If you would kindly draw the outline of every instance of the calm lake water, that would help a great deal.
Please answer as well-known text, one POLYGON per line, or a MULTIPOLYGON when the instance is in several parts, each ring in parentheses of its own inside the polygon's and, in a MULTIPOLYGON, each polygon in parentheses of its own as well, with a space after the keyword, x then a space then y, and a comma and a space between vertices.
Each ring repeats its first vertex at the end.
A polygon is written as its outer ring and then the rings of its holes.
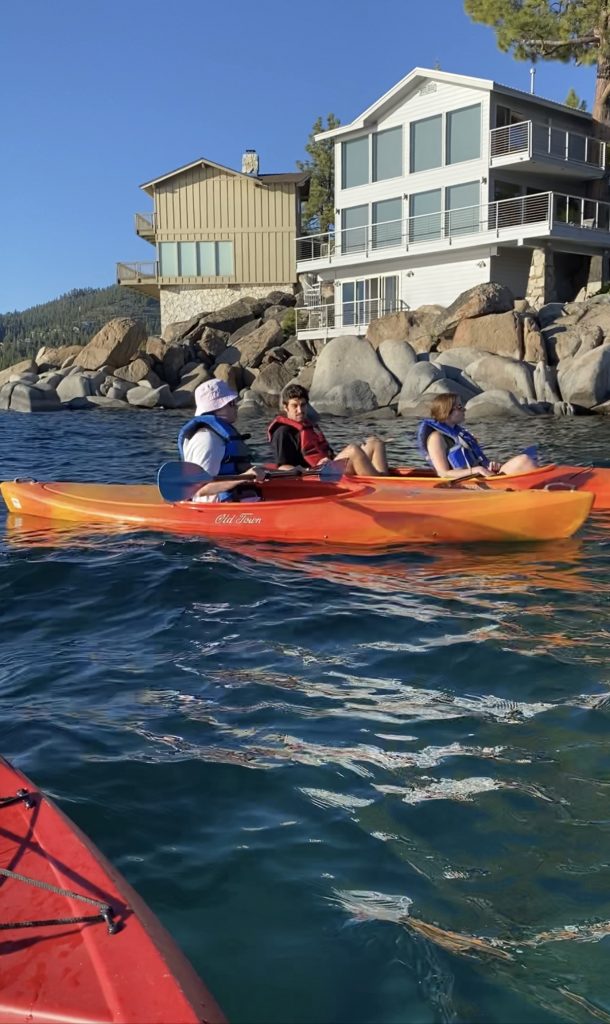
MULTIPOLYGON (((173 933, 234 1024, 610 1021, 610 745, 610 527, 595 519, 573 540, 548 545, 427 548, 374 557, 265 546, 221 547, 204 541, 145 532, 81 537, 8 520, 0 518, 0 583, 2 587, 1 751, 54 797, 122 871, 173 933)), ((94 411, 30 416, 0 413, 1 477, 152 482, 157 464, 173 456, 180 414, 94 411)), ((548 459, 610 463, 610 420, 583 419, 476 425, 477 434, 494 454, 507 455, 536 440, 548 459)), ((414 459, 412 423, 378 423, 396 461, 414 459)), ((365 435, 371 424, 335 420, 327 431, 337 441, 365 435)), ((257 440, 264 438, 263 421, 247 425, 257 440)))

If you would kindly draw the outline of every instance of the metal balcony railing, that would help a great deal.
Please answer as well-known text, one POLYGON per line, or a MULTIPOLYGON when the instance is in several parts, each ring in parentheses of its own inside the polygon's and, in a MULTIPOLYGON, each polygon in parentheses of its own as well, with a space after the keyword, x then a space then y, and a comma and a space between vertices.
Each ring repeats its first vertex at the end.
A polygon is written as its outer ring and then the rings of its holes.
POLYGON ((350 302, 345 302, 337 309, 334 304, 323 304, 296 308, 296 326, 297 332, 310 331, 316 331, 324 334, 336 331, 341 328, 352 328, 368 326, 369 323, 390 313, 409 308, 407 304, 401 300, 393 300, 375 298, 355 300, 350 302))
POLYGON ((570 131, 551 125, 546 125, 530 121, 525 121, 490 130, 490 159, 513 155, 541 156, 560 160, 570 163, 583 164, 602 169, 606 163, 606 148, 602 141, 593 137, 570 131))
POLYGON ((117 279, 119 283, 136 282, 144 280, 155 280, 158 276, 158 265, 157 261, 148 261, 144 262, 127 263, 121 262, 116 264, 117 279))
POLYGON ((538 224, 548 232, 564 224, 577 228, 610 231, 610 205, 596 200, 550 192, 543 192, 479 205, 418 215, 401 220, 390 221, 343 229, 336 232, 296 239, 297 263, 313 261, 330 262, 341 256, 357 255, 366 257, 382 251, 391 256, 392 250, 402 252, 409 251, 418 245, 437 241, 448 241, 450 245, 466 236, 492 231, 498 238, 502 229, 538 224))
POLYGON ((141 235, 147 235, 154 234, 155 228, 155 218, 154 213, 136 213, 134 217, 136 234, 141 235))

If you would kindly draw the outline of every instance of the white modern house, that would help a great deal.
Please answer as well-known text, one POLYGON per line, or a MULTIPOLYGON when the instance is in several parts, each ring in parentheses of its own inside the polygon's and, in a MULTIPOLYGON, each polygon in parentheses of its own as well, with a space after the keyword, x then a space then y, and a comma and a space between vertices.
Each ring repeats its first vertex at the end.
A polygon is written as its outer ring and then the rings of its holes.
POLYGON ((535 302, 573 299, 594 272, 598 281, 604 280, 610 246, 610 205, 592 196, 607 194, 605 146, 594 137, 591 115, 488 80, 417 67, 349 124, 316 136, 334 141, 336 222, 334 232, 297 238, 297 271, 305 289, 305 305, 298 315, 298 335, 312 337, 366 333, 368 322, 388 312, 428 304, 449 305, 463 290, 490 280, 507 285, 515 295, 535 302))

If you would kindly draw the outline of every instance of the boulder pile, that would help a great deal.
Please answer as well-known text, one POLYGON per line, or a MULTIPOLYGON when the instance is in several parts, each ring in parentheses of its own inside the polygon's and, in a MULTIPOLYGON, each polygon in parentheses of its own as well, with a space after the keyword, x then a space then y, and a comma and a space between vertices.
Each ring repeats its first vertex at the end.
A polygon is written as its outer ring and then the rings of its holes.
POLYGON ((319 412, 333 415, 420 416, 428 412, 433 395, 448 391, 463 398, 470 418, 528 414, 610 413, 610 294, 600 294, 575 303, 549 303, 538 310, 515 298, 506 287, 494 283, 480 285, 461 294, 450 307, 428 306, 393 313, 371 322, 366 337, 298 338, 295 334, 295 295, 274 291, 264 299, 242 298, 222 309, 167 326, 162 337, 148 337, 141 321, 124 318, 111 320, 86 346, 43 347, 35 356, 0 372, 0 408, 23 412, 96 407, 193 410, 196 386, 213 376, 227 381, 242 396, 242 409, 276 410, 281 392, 288 383, 299 382, 310 390, 312 402, 319 412))

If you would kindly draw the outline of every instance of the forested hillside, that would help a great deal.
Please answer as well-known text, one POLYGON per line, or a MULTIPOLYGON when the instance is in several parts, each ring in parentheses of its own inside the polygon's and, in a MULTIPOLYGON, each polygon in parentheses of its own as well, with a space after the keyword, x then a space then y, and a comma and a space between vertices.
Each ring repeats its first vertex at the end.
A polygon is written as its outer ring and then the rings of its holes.
POLYGON ((142 296, 132 290, 114 285, 106 288, 96 289, 76 289, 50 302, 35 306, 23 311, 0 314, 0 367, 5 367, 35 353, 41 345, 62 345, 87 342, 106 322, 115 317, 136 317, 145 321, 149 334, 158 333, 160 328, 159 305, 157 300, 147 296, 142 296))

